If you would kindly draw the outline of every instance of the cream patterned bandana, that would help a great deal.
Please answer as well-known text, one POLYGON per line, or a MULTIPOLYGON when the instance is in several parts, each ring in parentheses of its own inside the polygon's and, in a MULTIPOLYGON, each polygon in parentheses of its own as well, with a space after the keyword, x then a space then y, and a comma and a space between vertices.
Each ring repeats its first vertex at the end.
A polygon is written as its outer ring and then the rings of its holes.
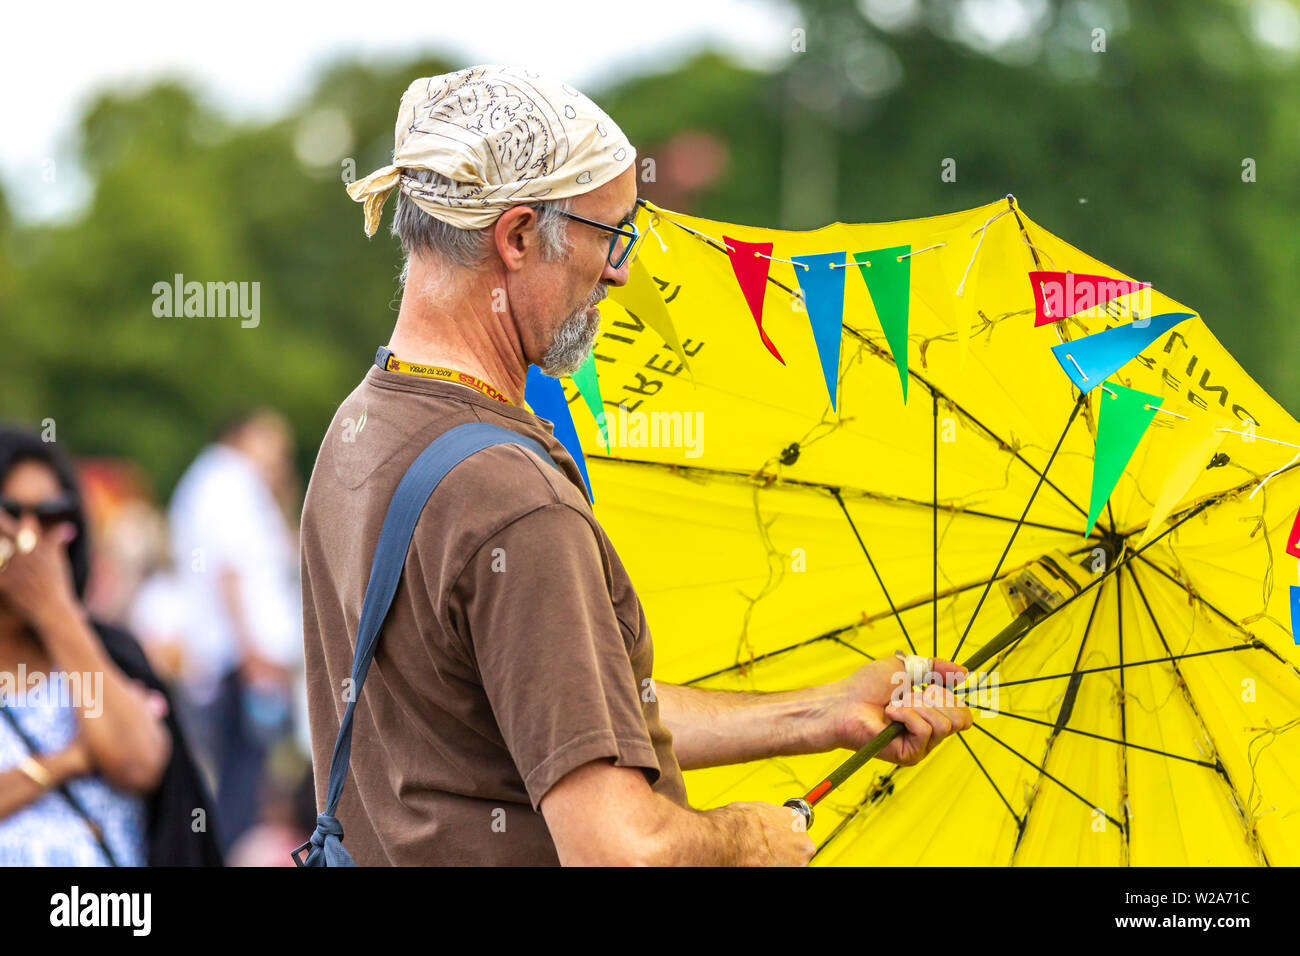
POLYGON ((365 233, 372 236, 378 228, 382 207, 392 189, 399 188, 427 213, 458 228, 486 228, 510 206, 582 195, 612 180, 635 162, 635 150, 617 125, 591 100, 572 87, 523 68, 483 65, 414 81, 401 97, 392 163, 347 186, 350 197, 364 204, 365 233), (428 169, 448 177, 455 186, 433 186, 401 173, 402 169, 428 169))

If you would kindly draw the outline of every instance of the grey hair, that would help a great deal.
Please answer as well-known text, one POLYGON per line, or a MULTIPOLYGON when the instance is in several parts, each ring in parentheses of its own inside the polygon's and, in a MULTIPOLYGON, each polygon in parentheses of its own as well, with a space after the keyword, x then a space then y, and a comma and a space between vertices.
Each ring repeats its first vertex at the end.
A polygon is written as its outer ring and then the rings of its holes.
MULTIPOLYGON (((401 278, 404 284, 408 273, 410 257, 419 254, 430 254, 445 268, 449 265, 472 269, 478 267, 487 258, 491 236, 491 226, 475 230, 462 229, 444 222, 427 213, 399 188, 397 211, 390 230, 402 243, 406 256, 401 278)), ((539 214, 536 225, 543 259, 552 262, 562 260, 572 247, 567 232, 567 218, 563 215, 571 209, 571 199, 556 200, 526 204, 539 214)), ((403 169, 402 173, 424 183, 455 188, 454 182, 441 174, 425 169, 403 169)))

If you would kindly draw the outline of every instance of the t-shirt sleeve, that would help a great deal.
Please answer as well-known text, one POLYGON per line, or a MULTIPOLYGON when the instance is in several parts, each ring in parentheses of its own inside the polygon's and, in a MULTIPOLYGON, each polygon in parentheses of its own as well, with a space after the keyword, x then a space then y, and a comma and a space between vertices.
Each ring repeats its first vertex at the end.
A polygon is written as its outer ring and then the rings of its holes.
POLYGON ((456 580, 448 598, 450 616, 462 628, 497 723, 536 810, 547 791, 566 774, 593 759, 614 758, 616 765, 641 768, 652 785, 661 771, 644 718, 628 648, 610 598, 597 538, 586 518, 567 503, 540 506, 504 527, 478 548, 456 580))

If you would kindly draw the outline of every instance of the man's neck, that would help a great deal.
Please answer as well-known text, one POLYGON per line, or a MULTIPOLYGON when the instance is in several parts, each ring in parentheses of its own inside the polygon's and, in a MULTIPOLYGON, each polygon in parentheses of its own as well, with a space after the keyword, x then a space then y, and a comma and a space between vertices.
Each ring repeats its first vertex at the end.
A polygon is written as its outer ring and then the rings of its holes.
POLYGON ((449 295, 443 301, 449 305, 433 304, 421 291, 425 281, 413 262, 396 323, 387 347, 402 361, 451 368, 476 376, 499 390, 517 406, 523 405, 527 367, 522 348, 508 312, 492 312, 489 306, 493 301, 490 289, 468 288, 461 294, 449 295))

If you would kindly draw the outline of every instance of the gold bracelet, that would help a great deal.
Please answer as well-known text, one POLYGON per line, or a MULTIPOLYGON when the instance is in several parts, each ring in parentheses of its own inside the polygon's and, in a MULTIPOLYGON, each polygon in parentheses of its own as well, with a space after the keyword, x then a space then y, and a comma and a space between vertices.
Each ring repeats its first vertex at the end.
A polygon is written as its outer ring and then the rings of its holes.
POLYGON ((39 786, 43 791, 54 788, 54 781, 48 770, 33 757, 29 756, 17 768, 39 786))

